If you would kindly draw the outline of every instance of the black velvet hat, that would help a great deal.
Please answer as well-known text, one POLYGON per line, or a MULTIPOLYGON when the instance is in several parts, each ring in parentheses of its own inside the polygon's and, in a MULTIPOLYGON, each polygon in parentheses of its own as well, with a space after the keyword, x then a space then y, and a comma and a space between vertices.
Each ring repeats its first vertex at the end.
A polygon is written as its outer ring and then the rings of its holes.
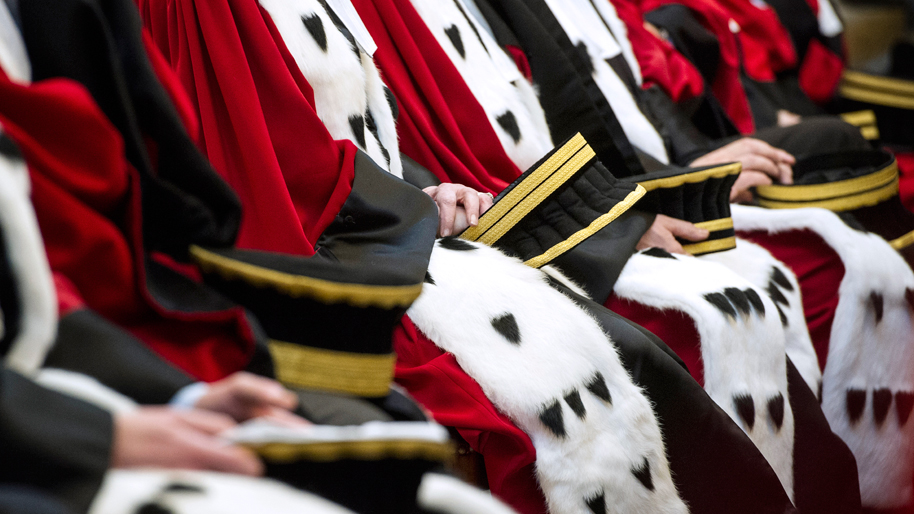
MULTIPOLYGON (((867 74, 859 71, 845 70, 839 88, 835 108, 841 111, 871 110, 875 117, 875 124, 869 123, 869 134, 862 129, 863 136, 872 139, 873 129, 878 129, 878 135, 883 142, 909 147, 914 146, 914 80, 867 74)), ((846 119, 849 123, 858 124, 846 119)))
POLYGON ((289 387, 349 394, 366 398, 381 398, 389 395, 395 360, 391 339, 392 330, 406 309, 422 291, 422 276, 393 268, 336 262, 318 257, 308 258, 283 254, 233 249, 206 249, 194 245, 190 253, 204 274, 207 283, 253 313, 267 334, 277 379, 289 387))
POLYGON ((794 184, 761 186, 757 188, 758 201, 761 206, 771 208, 819 207, 845 214, 844 218, 851 226, 878 234, 884 238, 910 262, 914 262, 914 214, 905 209, 899 200, 898 169, 894 156, 888 152, 880 150, 855 150, 804 157, 794 165, 794 184))
POLYGON ((589 238, 626 213, 644 195, 644 190, 636 184, 616 179, 597 159, 594 151, 579 133, 544 157, 499 194, 495 199, 495 203, 479 220, 478 225, 465 230, 459 237, 496 247, 523 260, 527 265, 538 268, 553 261, 589 238))
POLYGON ((725 165, 699 168, 665 170, 640 176, 638 182, 647 192, 639 206, 643 209, 693 223, 698 227, 709 230, 710 234, 706 241, 695 242, 680 240, 684 250, 695 256, 728 250, 736 247, 735 235, 730 210, 730 191, 741 170, 739 162, 725 165))

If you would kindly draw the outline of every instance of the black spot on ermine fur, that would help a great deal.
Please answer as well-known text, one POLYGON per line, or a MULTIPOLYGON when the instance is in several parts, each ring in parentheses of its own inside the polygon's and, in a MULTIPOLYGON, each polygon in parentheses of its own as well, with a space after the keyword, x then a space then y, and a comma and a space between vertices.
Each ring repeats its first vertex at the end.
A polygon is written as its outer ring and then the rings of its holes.
POLYGON ((585 502, 590 510, 594 514, 606 514, 605 493, 601 492, 600 494, 592 498, 586 499, 585 498, 585 502))
POLYGON ((882 388, 884 389, 876 389, 873 393, 873 415, 877 425, 881 425, 884 421, 889 411, 893 396, 891 390, 882 388))
POLYGON ((787 277, 782 270, 776 267, 772 267, 771 279, 781 287, 786 290, 792 292, 794 288, 790 281, 787 277))
POLYGON ((785 411, 784 398, 783 394, 779 393, 767 401, 767 407, 770 419, 773 421, 778 431, 781 429, 783 422, 785 411))
POLYGON ((769 283, 766 291, 771 299, 775 302, 783 305, 789 307, 789 302, 780 290, 775 282, 772 279, 769 283))
POLYGON ((899 391, 895 393, 895 401, 898 418, 900 426, 904 426, 907 422, 914 406, 914 392, 899 391))
POLYGON ((0 155, 2 155, 8 159, 16 161, 22 161, 23 157, 19 148, 13 140, 5 134, 0 134, 0 155))
POLYGON ((743 421, 750 432, 754 426, 755 418, 755 409, 753 400, 751 396, 747 394, 738 394, 733 397, 734 405, 738 415, 743 421))
POLYGON ((501 127, 510 135, 516 144, 521 140, 521 134, 515 115, 509 110, 497 117, 496 120, 501 127))
POLYGON ((577 388, 570 393, 564 397, 565 401, 576 415, 581 419, 585 419, 586 415, 586 410, 584 406, 577 388))
POLYGON ((361 115, 352 115, 347 118, 357 143, 362 149, 366 148, 365 127, 365 118, 361 115))
POLYGON ((137 507, 134 514, 174 514, 174 511, 167 507, 158 503, 154 502, 148 502, 137 507))
POLYGON ((396 122, 399 116, 399 109, 397 101, 394 95, 390 89, 386 86, 383 87, 385 97, 391 110, 393 117, 396 122))
POLYGON ((423 281, 431 285, 436 285, 436 283, 428 271, 426 271, 425 276, 423 281))
POLYGON ((786 314, 784 312, 778 304, 774 304, 779 314, 780 319, 783 327, 787 327, 789 324, 786 314))
POLYGON ((445 33, 448 37, 462 58, 466 59, 465 48, 459 30, 456 25, 452 25, 446 29, 445 28, 445 33))
POLYGON ((753 288, 748 288, 742 291, 745 294, 746 298, 758 314, 761 317, 765 317, 766 311, 765 305, 760 296, 753 288))
POLYGON ((914 309, 914 290, 907 288, 905 291, 905 296, 906 300, 911 308, 914 309))
POLYGON ((322 51, 327 52, 327 39, 324 27, 321 19, 316 13, 309 16, 302 16, 301 19, 305 27, 322 51))
POLYGON ((555 435, 560 438, 566 437, 561 404, 556 399, 550 406, 546 408, 540 413, 539 418, 544 425, 555 435))
POLYGON ((165 492, 171 492, 194 493, 202 493, 204 492, 203 488, 197 485, 177 482, 172 482, 166 486, 163 490, 165 492))
POLYGON ((883 296, 879 293, 875 292, 871 292, 870 297, 870 302, 873 307, 875 316, 875 320, 877 324, 881 322, 884 312, 884 300, 883 296))
POLYGON ((656 247, 652 247, 648 249, 641 252, 642 254, 658 258, 663 258, 676 259, 673 255, 667 251, 661 248, 656 247))
POLYGON ((495 330, 511 343, 516 345, 520 345, 521 337, 519 328, 515 318, 512 313, 506 313, 491 320, 491 324, 495 330))
POLYGON ((449 236, 438 239, 438 246, 445 249, 453 251, 472 251, 477 249, 475 246, 466 241, 455 236, 449 236))
POLYGON ((736 320, 736 312, 732 305, 725 295, 720 293, 709 293, 704 295, 704 299, 720 311, 731 318, 736 320))
POLYGON ((633 468, 629 471, 641 482, 644 487, 650 491, 654 491, 654 486, 652 480, 650 463, 647 458, 644 458, 642 464, 637 468, 633 468))
POLYGON ((851 389, 846 390, 846 404, 848 415, 851 421, 854 422, 858 421, 862 415, 866 402, 867 393, 865 390, 851 389))
POLYGON ((596 372, 594 376, 586 386, 587 389, 593 394, 605 402, 612 404, 612 398, 603 376, 600 372, 596 372))
POLYGON ((740 290, 736 288, 725 288, 724 294, 730 301, 744 316, 748 316, 750 311, 750 304, 744 293, 740 290))

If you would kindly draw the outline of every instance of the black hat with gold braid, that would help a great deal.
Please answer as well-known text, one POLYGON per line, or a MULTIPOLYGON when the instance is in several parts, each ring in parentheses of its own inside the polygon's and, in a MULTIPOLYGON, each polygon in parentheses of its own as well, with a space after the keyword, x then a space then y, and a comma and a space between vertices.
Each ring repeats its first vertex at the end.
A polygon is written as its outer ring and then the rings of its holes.
MULTIPOLYGON (((335 409, 352 408, 354 399, 369 400, 386 411, 375 420, 333 420, 329 423, 349 426, 271 427, 246 429, 236 442, 248 447, 266 461, 268 476, 317 493, 359 512, 415 512, 416 492, 423 475, 453 458, 454 449, 444 428, 416 417, 409 419, 388 409, 390 397, 399 395, 391 389, 395 360, 391 338, 395 323, 421 292, 423 275, 408 265, 404 269, 360 263, 337 262, 318 256, 310 258, 282 254, 233 249, 212 249, 195 246, 189 250, 209 285, 251 310, 266 331, 277 379, 294 390, 325 392, 317 401, 335 403, 335 409)), ((377 408, 355 414, 364 417, 377 408)))
POLYGON ((544 157, 495 197, 495 203, 479 220, 478 225, 465 230, 459 237, 496 247, 507 253, 518 257, 530 266, 539 268, 553 261, 586 240, 623 215, 643 196, 644 190, 636 184, 616 179, 597 159, 594 151, 581 134, 577 134, 544 157))
POLYGON ((914 215, 901 204, 899 197, 899 174, 896 160, 891 153, 881 150, 850 150, 800 158, 793 168, 795 184, 761 186, 757 188, 757 199, 760 206, 776 209, 810 207, 819 207, 846 214, 844 218, 851 226, 873 232, 883 237, 910 262, 914 264, 914 215))
POLYGON ((701 228, 709 230, 710 234, 706 241, 695 242, 680 240, 684 250, 696 256, 711 253, 729 250, 736 247, 735 235, 730 210, 730 191, 741 170, 740 163, 732 163, 713 167, 665 170, 638 176, 638 182, 647 192, 640 205, 642 209, 690 222, 701 228))

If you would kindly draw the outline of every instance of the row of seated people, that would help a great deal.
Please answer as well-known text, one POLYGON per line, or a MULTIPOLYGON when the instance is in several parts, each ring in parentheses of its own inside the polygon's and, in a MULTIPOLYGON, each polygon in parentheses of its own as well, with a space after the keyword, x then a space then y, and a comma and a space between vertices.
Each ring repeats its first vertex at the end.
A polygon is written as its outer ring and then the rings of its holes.
MULTIPOLYGON (((734 208, 730 223, 728 199, 746 199, 753 173, 789 183, 793 156, 758 141, 739 140, 685 163, 705 168, 677 169, 675 151, 638 104, 637 62, 608 58, 624 44, 609 5, 549 5, 545 2, 378 2, 314 2, 139 2, 146 30, 142 47, 132 5, 84 2, 22 3, 16 8, 36 85, 21 73, 8 83, 2 116, 31 166, 35 204, 65 318, 49 365, 80 370, 154 404, 186 385, 164 384, 154 400, 116 351, 100 348, 113 362, 86 362, 85 349, 65 355, 65 324, 77 305, 88 305, 197 379, 211 382, 247 366, 299 390, 299 402, 315 423, 333 422, 318 411, 344 401, 326 390, 390 400, 384 373, 379 387, 365 387, 371 373, 338 367, 329 376, 318 369, 323 350, 380 344, 366 352, 387 357, 391 342, 383 327, 357 327, 341 316, 305 317, 302 303, 280 308, 259 288, 238 285, 240 277, 301 296, 286 272, 302 270, 301 255, 311 267, 330 262, 376 287, 392 270, 418 296, 393 301, 390 287, 382 304, 414 305, 394 331, 398 379, 440 422, 452 426, 484 457, 492 491, 522 512, 599 512, 608 509, 677 511, 859 511, 861 494, 869 507, 899 507, 909 501, 911 480, 905 407, 910 373, 910 314, 905 295, 914 283, 906 263, 878 236, 852 230, 824 210, 797 214, 734 208), (81 131, 88 144, 77 145, 55 117, 86 100, 54 76, 74 79, 87 88, 124 140, 122 144, 91 144, 100 131, 81 131), (269 354, 257 353, 250 314, 217 301, 184 275, 200 276, 187 260, 195 260, 210 284, 251 310, 271 338, 269 354), (237 193, 244 208, 237 245, 273 254, 202 249, 230 245, 239 219, 226 190, 193 150, 192 138, 237 193), (651 334, 600 306, 604 303, 660 333, 689 366, 651 334), (82 18, 88 11, 111 39, 97 40, 82 18), (692 240, 685 247, 704 258, 680 257, 654 247, 683 252, 674 235, 692 240), (825 260, 842 269, 835 277, 816 275, 825 260), (607 33, 573 29, 601 19, 607 33), (762 246, 733 238, 733 224, 762 246), (825 327, 811 341, 806 319, 825 327), (705 232, 676 218, 712 223, 705 232), (426 188, 426 194, 383 171, 426 188), (89 147, 112 155, 85 155, 89 147)), ((770 132, 771 141, 799 155, 812 134, 822 136, 812 151, 865 147, 854 130, 825 118, 770 132)), ((8 77, 29 65, 3 63, 8 77)))

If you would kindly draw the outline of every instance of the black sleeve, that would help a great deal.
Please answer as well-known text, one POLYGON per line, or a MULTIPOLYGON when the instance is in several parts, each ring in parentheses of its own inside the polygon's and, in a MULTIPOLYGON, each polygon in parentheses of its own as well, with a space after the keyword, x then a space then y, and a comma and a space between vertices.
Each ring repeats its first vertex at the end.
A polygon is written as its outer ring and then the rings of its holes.
POLYGON ((77 372, 90 376, 107 386, 143 404, 166 404, 178 390, 194 381, 191 377, 185 374, 156 354, 135 337, 88 309, 80 309, 61 317, 58 326, 58 337, 45 362, 45 366, 59 368, 77 372))
POLYGON ((98 490, 109 464, 113 433, 112 417, 108 412, 80 400, 43 388, 11 370, 3 369, 0 373, 0 463, 0 483, 23 485, 47 492, 77 512, 85 512, 98 490))

